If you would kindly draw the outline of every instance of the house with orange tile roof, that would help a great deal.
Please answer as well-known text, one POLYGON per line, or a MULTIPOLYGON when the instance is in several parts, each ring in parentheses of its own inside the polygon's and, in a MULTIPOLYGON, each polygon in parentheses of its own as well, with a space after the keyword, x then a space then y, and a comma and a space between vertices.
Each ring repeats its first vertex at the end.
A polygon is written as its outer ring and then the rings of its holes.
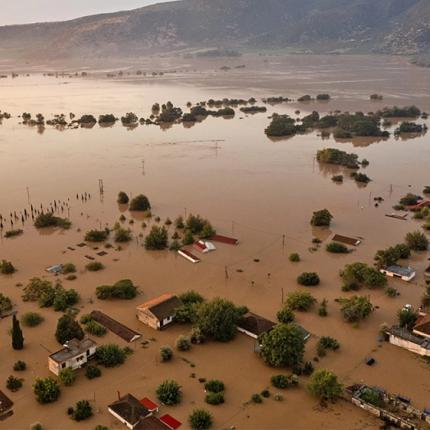
POLYGON ((170 294, 164 294, 140 305, 136 308, 137 314, 137 318, 143 323, 157 330, 160 330, 172 323, 175 317, 176 311, 183 303, 176 295, 170 294))

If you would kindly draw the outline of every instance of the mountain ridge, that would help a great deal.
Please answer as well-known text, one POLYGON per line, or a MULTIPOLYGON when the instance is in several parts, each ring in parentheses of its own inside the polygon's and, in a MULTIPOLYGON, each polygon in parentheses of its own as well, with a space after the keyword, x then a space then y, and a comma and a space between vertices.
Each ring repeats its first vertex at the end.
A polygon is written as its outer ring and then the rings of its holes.
POLYGON ((62 22, 40 23, 0 27, 0 55, 4 58, 16 58, 32 60, 105 57, 103 56, 127 57, 176 51, 189 51, 205 48, 220 47, 243 50, 279 49, 318 53, 336 52, 343 53, 368 52, 407 55, 430 54, 430 2, 426 0, 369 0, 263 0, 178 0, 172 2, 156 4, 133 10, 89 16, 62 22))

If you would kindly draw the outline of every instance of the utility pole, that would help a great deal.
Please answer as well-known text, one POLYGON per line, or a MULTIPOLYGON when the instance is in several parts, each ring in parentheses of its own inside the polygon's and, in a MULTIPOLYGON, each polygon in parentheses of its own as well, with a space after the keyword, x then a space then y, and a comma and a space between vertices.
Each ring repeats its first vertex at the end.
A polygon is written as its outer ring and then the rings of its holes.
POLYGON ((225 279, 228 280, 229 279, 228 268, 229 267, 225 266, 225 279))

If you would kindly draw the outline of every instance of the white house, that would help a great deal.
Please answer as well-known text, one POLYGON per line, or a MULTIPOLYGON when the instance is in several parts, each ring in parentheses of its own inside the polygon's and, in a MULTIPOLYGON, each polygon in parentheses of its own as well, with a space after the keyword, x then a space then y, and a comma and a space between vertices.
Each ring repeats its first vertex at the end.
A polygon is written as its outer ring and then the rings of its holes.
POLYGON ((401 279, 408 282, 412 280, 416 275, 416 272, 410 267, 404 267, 396 265, 391 265, 393 266, 388 266, 381 269, 380 268, 380 272, 390 277, 397 278, 401 279))
POLYGON ((61 370, 68 368, 75 369, 80 368, 95 356, 97 345, 91 338, 84 338, 83 340, 73 339, 67 342, 62 349, 50 355, 48 359, 48 364, 49 370, 58 376, 61 370))

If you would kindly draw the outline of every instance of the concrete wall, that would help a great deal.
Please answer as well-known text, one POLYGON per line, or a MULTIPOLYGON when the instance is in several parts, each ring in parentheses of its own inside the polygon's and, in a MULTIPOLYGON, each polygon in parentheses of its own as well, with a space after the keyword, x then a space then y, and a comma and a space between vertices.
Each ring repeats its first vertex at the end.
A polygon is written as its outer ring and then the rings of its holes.
POLYGON ((389 342, 392 344, 403 348, 420 355, 430 357, 430 350, 424 348, 419 345, 409 341, 390 334, 389 338, 389 342))

